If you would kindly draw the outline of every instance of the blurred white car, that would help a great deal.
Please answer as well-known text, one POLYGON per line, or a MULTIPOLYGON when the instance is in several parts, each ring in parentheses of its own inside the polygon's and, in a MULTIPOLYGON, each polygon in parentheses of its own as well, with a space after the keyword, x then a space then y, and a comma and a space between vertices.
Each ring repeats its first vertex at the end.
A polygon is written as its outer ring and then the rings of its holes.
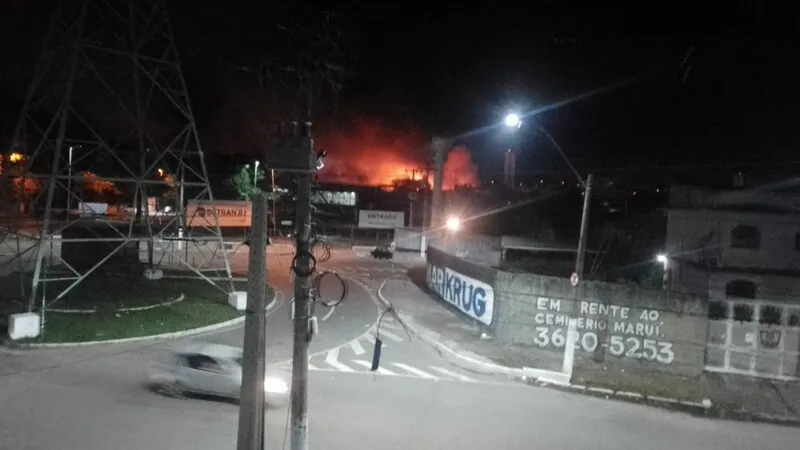
MULTIPOLYGON (((242 349, 236 347, 207 343, 193 343, 171 354, 167 361, 151 363, 148 379, 152 387, 168 395, 197 394, 221 397, 238 401, 240 396, 242 373, 242 349)), ((266 375, 264 385, 267 405, 284 405, 289 397, 290 387, 283 377, 266 375)))

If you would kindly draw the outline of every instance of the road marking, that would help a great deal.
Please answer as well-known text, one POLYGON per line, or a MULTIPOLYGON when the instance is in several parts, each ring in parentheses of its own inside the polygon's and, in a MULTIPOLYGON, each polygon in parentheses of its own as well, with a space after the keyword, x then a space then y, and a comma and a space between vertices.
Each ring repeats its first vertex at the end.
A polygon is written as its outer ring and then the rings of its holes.
POLYGON ((365 351, 361 345, 357 340, 353 340, 355 341, 351 341, 349 345, 353 352, 357 355, 361 355, 365 353, 365 351))
POLYGON ((341 371, 346 372, 353 372, 354 370, 338 361, 339 350, 340 349, 336 348, 329 351, 326 355, 325 359, 325 363, 341 371))
POLYGON ((430 368, 442 374, 458 379, 462 381, 473 382, 477 382, 477 380, 468 377, 448 370, 440 367, 431 366, 430 368))
POLYGON ((325 370, 320 368, 319 368, 309 363, 308 365, 308 369, 314 371, 320 371, 325 370))
POLYGON ((393 320, 388 320, 388 319, 381 322, 381 326, 383 327, 384 326, 395 331, 405 333, 405 329, 402 325, 397 322, 393 320))
POLYGON ((382 329, 381 330, 376 332, 380 337, 380 338, 384 338, 385 337, 396 342, 403 342, 404 340, 403 338, 386 330, 382 329))
POLYGON ((408 365, 401 363, 391 363, 391 364, 400 368, 406 371, 427 379, 438 380, 437 376, 432 375, 408 365))
MULTIPOLYGON (((371 371, 372 363, 367 361, 359 360, 353 360, 352 362, 362 366, 371 371)), ((397 375, 396 373, 386 369, 378 367, 374 372, 384 375, 397 375)))

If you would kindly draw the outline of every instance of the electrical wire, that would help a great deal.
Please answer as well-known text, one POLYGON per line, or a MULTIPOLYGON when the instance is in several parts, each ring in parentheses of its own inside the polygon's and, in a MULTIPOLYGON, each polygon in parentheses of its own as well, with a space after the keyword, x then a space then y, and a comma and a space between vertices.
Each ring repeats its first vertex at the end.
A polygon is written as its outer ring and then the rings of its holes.
POLYGON ((311 252, 307 251, 297 251, 292 259, 291 266, 292 272, 294 272, 297 276, 306 277, 310 276, 316 270, 317 264, 317 260, 311 252), (301 256, 308 257, 310 262, 308 270, 301 269, 298 264, 298 261, 301 256))
POLYGON ((334 308, 347 298, 349 294, 349 287, 345 279, 335 271, 328 270, 321 273, 315 280, 314 285, 314 289, 316 296, 321 304, 329 308, 334 308), (321 282, 326 275, 333 275, 340 283, 342 287, 342 292, 338 299, 334 301, 326 301, 320 299, 322 298, 321 291, 321 282))

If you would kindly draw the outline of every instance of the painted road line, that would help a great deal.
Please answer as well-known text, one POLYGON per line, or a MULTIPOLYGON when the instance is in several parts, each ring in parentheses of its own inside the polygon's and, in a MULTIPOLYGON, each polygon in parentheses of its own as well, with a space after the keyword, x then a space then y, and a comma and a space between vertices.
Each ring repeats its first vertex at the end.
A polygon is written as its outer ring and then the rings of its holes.
POLYGON ((326 355, 325 359, 325 363, 335 368, 340 371, 347 372, 353 372, 354 370, 338 361, 339 350, 340 349, 336 348, 329 351, 326 355))
POLYGON ((471 378, 451 371, 440 367, 430 366, 431 369, 440 373, 459 380, 469 382, 477 382, 477 380, 471 378))
MULTIPOLYGON (((362 366, 371 371, 372 363, 367 361, 359 360, 353 360, 352 362, 362 366)), ((373 372, 384 375, 399 375, 387 369, 381 368, 379 367, 378 369, 373 372)))
MULTIPOLYGON (((374 349, 374 347, 376 343, 374 334, 370 334, 363 336, 362 337, 367 344, 371 345, 374 349)), ((388 345, 385 342, 381 341, 381 347, 384 348, 388 345)))
POLYGON ((308 366, 308 370, 316 371, 320 371, 325 370, 320 368, 319 368, 309 363, 308 366))
POLYGON ((381 323, 382 327, 384 326, 402 335, 408 335, 408 331, 402 325, 397 322, 393 320, 388 320, 381 323))
POLYGON ((354 340, 349 343, 349 345, 353 352, 357 355, 361 355, 365 353, 364 349, 358 341, 359 340, 354 340))
POLYGON ((438 380, 439 379, 435 376, 413 367, 402 363, 390 363, 393 365, 403 370, 421 377, 434 380, 438 380))
POLYGON ((404 340, 403 338, 387 330, 383 329, 381 328, 377 333, 382 339, 384 338, 388 338, 396 342, 403 342, 404 340))

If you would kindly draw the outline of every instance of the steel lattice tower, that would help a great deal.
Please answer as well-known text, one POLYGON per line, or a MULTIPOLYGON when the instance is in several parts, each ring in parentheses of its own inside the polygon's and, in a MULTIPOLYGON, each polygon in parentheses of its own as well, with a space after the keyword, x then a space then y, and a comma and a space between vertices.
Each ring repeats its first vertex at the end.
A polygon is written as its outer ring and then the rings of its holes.
POLYGON ((14 206, 16 221, 5 221, 6 231, 0 234, 0 246, 17 254, 0 262, 0 273, 33 271, 28 310, 33 310, 38 288, 43 282, 70 280, 68 286, 55 292, 50 288, 44 305, 56 301, 96 270, 127 254, 131 257, 122 271, 182 267, 226 291, 232 290, 230 266, 215 213, 204 216, 203 202, 213 201, 206 165, 164 0, 61 0, 56 6, 8 154, 24 154, 22 169, 14 175, 7 169, 0 183, 0 208, 11 211, 8 192, 15 182, 38 184, 38 199, 23 199, 27 207, 14 206), (92 171, 94 182, 111 182, 123 204, 133 205, 129 213, 105 214, 89 218, 75 212, 82 200, 80 184, 86 182, 83 171, 92 171), (69 246, 82 253, 105 247, 101 256, 86 264, 70 263, 69 246), (148 198, 160 194, 174 198, 171 211, 154 211, 148 198), (192 221, 202 217, 202 226, 192 226, 192 221), (51 249, 61 245, 61 256, 51 249), (130 267, 129 262, 142 263, 140 267, 130 267))

